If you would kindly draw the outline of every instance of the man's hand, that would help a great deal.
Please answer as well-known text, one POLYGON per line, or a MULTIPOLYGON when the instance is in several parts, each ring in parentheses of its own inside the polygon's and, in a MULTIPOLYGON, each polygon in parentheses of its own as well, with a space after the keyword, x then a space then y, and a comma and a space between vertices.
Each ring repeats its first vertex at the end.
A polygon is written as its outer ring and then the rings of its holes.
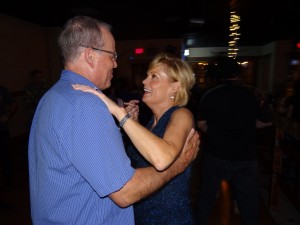
POLYGON ((200 136, 198 132, 193 128, 190 132, 186 140, 185 144, 181 153, 177 160, 175 161, 171 167, 176 168, 178 174, 183 172, 186 167, 196 158, 199 152, 200 140, 200 136))
POLYGON ((187 138, 181 154, 169 168, 163 171, 158 171, 152 166, 137 169, 132 179, 127 182, 120 190, 113 193, 109 195, 114 202, 121 207, 126 207, 138 201, 143 198, 148 197, 152 193, 158 190, 162 187, 173 178, 183 172, 188 165, 196 158, 199 151, 200 140, 198 132, 192 129, 189 134, 187 138))

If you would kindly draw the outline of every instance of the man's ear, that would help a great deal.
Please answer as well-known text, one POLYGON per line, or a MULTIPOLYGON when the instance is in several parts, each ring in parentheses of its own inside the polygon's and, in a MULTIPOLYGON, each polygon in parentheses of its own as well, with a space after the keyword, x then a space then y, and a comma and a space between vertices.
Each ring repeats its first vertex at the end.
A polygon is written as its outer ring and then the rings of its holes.
POLYGON ((95 66, 95 52, 90 48, 86 48, 84 51, 84 57, 88 65, 92 67, 93 69, 95 66))

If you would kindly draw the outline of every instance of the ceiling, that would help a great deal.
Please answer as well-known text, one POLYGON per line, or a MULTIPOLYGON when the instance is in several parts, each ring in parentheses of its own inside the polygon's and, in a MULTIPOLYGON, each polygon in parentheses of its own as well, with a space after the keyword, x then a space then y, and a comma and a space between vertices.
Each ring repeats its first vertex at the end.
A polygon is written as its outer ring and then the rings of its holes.
POLYGON ((206 45, 217 46, 222 46, 227 45, 229 30, 229 13, 231 9, 236 9, 241 18, 240 27, 241 36, 238 45, 258 45, 267 43, 274 40, 283 39, 291 39, 299 37, 300 27, 298 23, 300 20, 300 13, 292 0, 280 1, 276 0, 172 0, 113 1, 79 0, 46 0, 38 2, 17 0, 11 0, 7 2, 5 7, 1 6, 0 13, 9 15, 37 24, 48 27, 57 26, 62 26, 67 19, 78 14, 96 17, 109 23, 113 26, 113 32, 117 40, 127 40, 150 39, 192 37, 206 45))

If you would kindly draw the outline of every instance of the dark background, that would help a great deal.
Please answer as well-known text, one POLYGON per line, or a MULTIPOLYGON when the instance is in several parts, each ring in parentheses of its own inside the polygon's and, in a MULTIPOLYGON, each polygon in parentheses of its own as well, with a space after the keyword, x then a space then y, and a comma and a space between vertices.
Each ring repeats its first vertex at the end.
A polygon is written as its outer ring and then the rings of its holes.
POLYGON ((241 38, 238 45, 262 45, 274 40, 298 38, 300 29, 299 28, 300 14, 295 1, 289 0, 282 1, 276 0, 167 0, 117 1, 81 0, 56 0, 32 1, 10 0, 1 6, 0 13, 11 15, 40 25, 49 27, 54 26, 62 26, 67 19, 79 14, 96 17, 109 23, 113 26, 115 36, 117 40, 157 39, 166 38, 196 38, 205 41, 213 46, 226 46, 229 32, 229 14, 230 10, 236 10, 241 18, 240 27, 241 38), (203 23, 193 23, 194 18, 203 23))

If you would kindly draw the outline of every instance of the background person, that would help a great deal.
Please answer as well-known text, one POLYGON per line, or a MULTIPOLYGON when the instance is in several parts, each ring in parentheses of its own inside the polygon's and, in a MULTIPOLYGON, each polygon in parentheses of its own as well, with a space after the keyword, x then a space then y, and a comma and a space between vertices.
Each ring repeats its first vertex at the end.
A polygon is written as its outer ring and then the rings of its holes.
POLYGON ((30 83, 25 86, 24 95, 24 100, 28 108, 29 112, 29 128, 36 108, 40 99, 44 94, 47 91, 48 87, 45 82, 44 72, 43 71, 39 69, 35 69, 30 72, 30 76, 31 80, 30 83))
POLYGON ((196 215, 198 225, 206 225, 218 191, 220 183, 223 179, 229 181, 236 201, 240 211, 241 219, 243 225, 259 225, 259 196, 257 180, 256 135, 256 131, 257 127, 261 128, 272 125, 273 115, 272 111, 265 106, 261 107, 259 99, 254 95, 252 90, 242 84, 239 78, 241 69, 237 62, 231 58, 225 57, 217 58, 214 74, 218 84, 205 93, 199 103, 197 122, 198 127, 205 135, 201 176, 201 188, 198 200, 196 215))
POLYGON ((0 175, 3 187, 8 188, 12 187, 13 169, 10 148, 10 137, 9 122, 12 117, 15 113, 17 109, 17 103, 10 91, 3 85, 0 85, 0 175))
POLYGON ((287 99, 287 110, 286 114, 287 118, 293 119, 296 122, 300 124, 300 80, 296 80, 294 83, 294 92, 292 96, 287 99))

